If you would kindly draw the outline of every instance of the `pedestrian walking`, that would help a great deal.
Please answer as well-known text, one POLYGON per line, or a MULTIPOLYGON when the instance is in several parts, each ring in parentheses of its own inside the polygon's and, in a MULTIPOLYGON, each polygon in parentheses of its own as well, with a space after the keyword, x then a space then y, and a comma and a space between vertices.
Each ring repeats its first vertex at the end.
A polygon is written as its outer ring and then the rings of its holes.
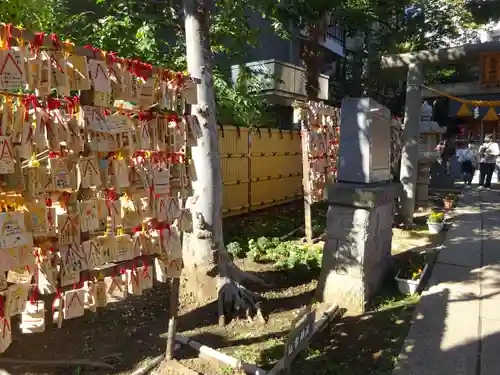
MULTIPOLYGON (((495 169, 497 176, 497 181, 499 181, 500 183, 500 155, 498 158, 497 156, 496 162, 495 169)), ((500 149, 500 144, 499 147, 500 149)))
POLYGON ((460 164, 461 168, 461 172, 463 180, 466 185, 471 185, 473 178, 475 170, 476 158, 476 154, 473 148, 473 144, 469 142, 468 144, 466 143, 461 144, 457 150, 456 155, 460 164))
POLYGON ((451 157, 456 154, 453 146, 451 140, 447 138, 446 138, 442 140, 438 146, 438 150, 440 151, 440 163, 442 166, 446 174, 450 174, 451 166, 451 157))
POLYGON ((491 181, 493 173, 495 169, 497 159, 500 154, 500 150, 498 144, 495 142, 493 140, 492 134, 486 134, 484 138, 484 143, 480 147, 478 153, 480 174, 479 179, 479 187, 491 188, 491 181))

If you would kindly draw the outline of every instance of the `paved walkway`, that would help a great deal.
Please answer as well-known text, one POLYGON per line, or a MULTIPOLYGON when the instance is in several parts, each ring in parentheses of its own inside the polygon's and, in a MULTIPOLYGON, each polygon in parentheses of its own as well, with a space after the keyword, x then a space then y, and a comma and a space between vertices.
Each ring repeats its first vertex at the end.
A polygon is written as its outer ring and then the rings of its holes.
POLYGON ((454 225, 449 231, 445 245, 439 254, 426 289, 415 312, 414 321, 404 345, 397 366, 392 375, 500 375, 500 192, 489 191, 479 192, 467 189, 463 200, 455 212, 454 225))

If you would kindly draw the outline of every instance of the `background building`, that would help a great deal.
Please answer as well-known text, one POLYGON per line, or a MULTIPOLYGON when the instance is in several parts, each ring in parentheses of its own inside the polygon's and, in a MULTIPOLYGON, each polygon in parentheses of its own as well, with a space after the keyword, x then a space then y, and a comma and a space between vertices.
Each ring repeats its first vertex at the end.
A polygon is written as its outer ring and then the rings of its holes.
MULTIPOLYGON (((250 18, 251 26, 263 30, 259 36, 258 46, 249 51, 246 66, 259 74, 262 80, 262 95, 272 105, 271 110, 277 121, 277 126, 284 129, 291 128, 293 121, 292 106, 293 100, 306 100, 306 91, 305 68, 301 60, 301 54, 305 44, 311 41, 307 30, 290 25, 291 38, 287 40, 280 37, 273 32, 268 20, 263 19, 259 14, 253 13, 250 18)), ((335 78, 338 71, 339 61, 345 57, 346 33, 342 26, 334 24, 328 24, 325 32, 319 43, 322 52, 321 73, 319 80, 319 88, 318 99, 326 102, 329 98, 329 92, 330 80, 335 78)), ((233 82, 237 80, 240 70, 239 66, 235 65, 230 69, 233 82)))

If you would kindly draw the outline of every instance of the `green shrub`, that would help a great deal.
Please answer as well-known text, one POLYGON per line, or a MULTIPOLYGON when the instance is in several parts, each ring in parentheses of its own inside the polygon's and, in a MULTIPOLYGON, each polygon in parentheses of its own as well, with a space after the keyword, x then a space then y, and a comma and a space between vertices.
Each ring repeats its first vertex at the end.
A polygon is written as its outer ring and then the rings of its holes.
POLYGON ((227 250, 230 255, 234 258, 241 258, 245 257, 245 251, 242 247, 238 242, 230 242, 226 247, 227 250))
POLYGON ((318 247, 303 245, 293 241, 282 241, 278 238, 273 238, 261 237, 256 240, 254 239, 249 240, 247 257, 254 262, 273 263, 277 269, 291 269, 299 266, 303 266, 310 270, 321 267, 322 253, 322 249, 318 247))

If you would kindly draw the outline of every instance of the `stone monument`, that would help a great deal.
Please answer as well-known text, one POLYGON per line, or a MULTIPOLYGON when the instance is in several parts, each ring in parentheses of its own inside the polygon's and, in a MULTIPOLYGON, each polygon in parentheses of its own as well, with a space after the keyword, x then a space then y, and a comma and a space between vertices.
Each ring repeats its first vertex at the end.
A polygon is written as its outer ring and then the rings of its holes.
POLYGON ((390 129, 392 121, 390 111, 370 98, 351 98, 343 100, 341 113, 338 182, 328 186, 326 195, 329 205, 327 216, 327 238, 324 246, 322 270, 318 291, 320 299, 328 303, 335 303, 353 312, 363 312, 370 299, 377 291, 386 274, 391 261, 392 230, 394 201, 400 191, 400 184, 392 182, 390 170, 390 129))
POLYGON ((422 106, 421 113, 419 146, 418 169, 415 206, 424 207, 428 206, 428 195, 431 165, 437 162, 440 156, 440 151, 436 149, 441 139, 441 135, 446 132, 446 128, 441 128, 437 122, 432 121, 432 106, 425 101, 422 106))

